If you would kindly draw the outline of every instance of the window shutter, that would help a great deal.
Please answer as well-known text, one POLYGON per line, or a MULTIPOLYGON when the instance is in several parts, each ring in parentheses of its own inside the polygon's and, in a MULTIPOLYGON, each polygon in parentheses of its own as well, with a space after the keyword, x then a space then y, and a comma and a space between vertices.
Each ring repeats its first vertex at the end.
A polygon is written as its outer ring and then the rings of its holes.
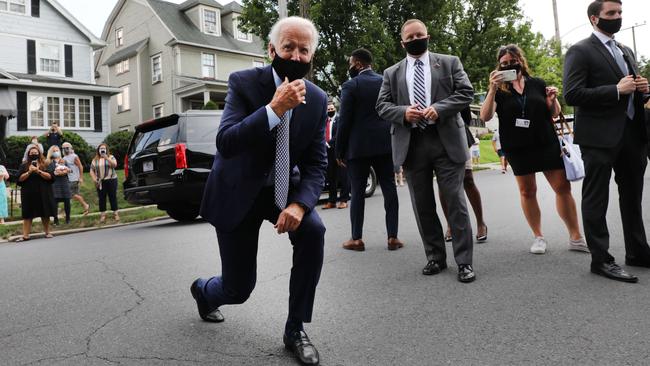
POLYGON ((73 52, 72 45, 64 45, 65 68, 65 76, 68 77, 73 77, 73 52))
POLYGON ((36 18, 40 17, 40 0, 31 0, 31 13, 32 17, 36 17, 36 18))
POLYGON ((102 132, 102 97, 98 96, 94 96, 93 98, 94 114, 94 131, 97 132, 102 132))
POLYGON ((27 131, 27 93, 23 91, 17 91, 17 131, 27 131))
POLYGON ((36 45, 34 40, 29 40, 28 38, 27 43, 27 63, 28 67, 27 67, 29 75, 30 74, 36 74, 36 55, 35 53, 36 49, 36 45))

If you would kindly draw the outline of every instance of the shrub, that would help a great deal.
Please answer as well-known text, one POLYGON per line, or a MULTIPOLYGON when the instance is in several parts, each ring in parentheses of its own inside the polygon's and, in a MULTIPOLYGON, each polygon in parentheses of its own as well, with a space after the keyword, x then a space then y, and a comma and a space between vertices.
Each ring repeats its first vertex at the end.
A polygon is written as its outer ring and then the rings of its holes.
POLYGON ((124 157, 126 155, 129 144, 132 138, 134 133, 130 131, 118 131, 107 135, 103 142, 107 144, 111 152, 115 157, 117 161, 118 165, 118 169, 123 169, 124 157))
POLYGON ((209 101, 205 103, 205 105, 201 108, 204 110, 217 110, 218 108, 217 104, 214 101, 210 100, 209 101))
POLYGON ((479 140, 492 140, 493 134, 494 133, 486 133, 479 136, 479 140))
POLYGON ((0 162, 8 169, 18 169, 22 162, 25 150, 27 146, 31 141, 31 136, 10 136, 5 139, 4 148, 6 156, 6 161, 0 162))

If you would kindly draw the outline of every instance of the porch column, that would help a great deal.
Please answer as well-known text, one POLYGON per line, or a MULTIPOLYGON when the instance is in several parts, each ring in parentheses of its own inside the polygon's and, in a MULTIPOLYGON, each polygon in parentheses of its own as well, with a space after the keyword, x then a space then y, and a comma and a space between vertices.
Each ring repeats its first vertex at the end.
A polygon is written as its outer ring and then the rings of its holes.
POLYGON ((203 92, 204 100, 204 104, 208 102, 209 100, 210 102, 210 93, 209 91, 205 91, 203 92))

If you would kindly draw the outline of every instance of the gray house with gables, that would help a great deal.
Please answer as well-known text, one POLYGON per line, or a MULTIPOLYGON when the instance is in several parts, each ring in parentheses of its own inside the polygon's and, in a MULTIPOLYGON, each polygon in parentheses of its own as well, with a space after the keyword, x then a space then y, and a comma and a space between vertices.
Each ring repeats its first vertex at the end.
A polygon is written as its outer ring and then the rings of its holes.
POLYGON ((226 94, 228 76, 234 71, 265 65, 266 56, 265 47, 261 39, 240 30, 238 18, 242 11, 241 6, 235 2, 223 5, 213 0, 188 0, 180 5, 160 0, 118 0, 104 27, 102 38, 107 45, 96 56, 97 83, 120 88, 121 93, 113 97, 110 112, 114 130, 131 129, 142 121, 192 109, 199 109, 209 100, 214 101, 219 108, 223 108, 226 94))
POLYGON ((57 123, 65 130, 78 133, 91 145, 98 145, 111 130, 109 107, 110 96, 119 92, 117 88, 95 84, 93 52, 105 46, 104 42, 96 37, 55 0, 0 0, 0 135, 41 135, 47 131, 52 123, 57 123))

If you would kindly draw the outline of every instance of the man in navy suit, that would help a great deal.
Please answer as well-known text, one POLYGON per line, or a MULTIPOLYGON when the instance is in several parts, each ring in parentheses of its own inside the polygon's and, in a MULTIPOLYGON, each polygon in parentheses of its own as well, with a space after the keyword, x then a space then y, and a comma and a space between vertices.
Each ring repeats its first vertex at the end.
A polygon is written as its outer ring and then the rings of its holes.
POLYGON ((347 208, 350 197, 350 188, 347 169, 343 166, 340 166, 337 162, 335 147, 336 147, 336 136, 338 124, 338 116, 336 113, 336 108, 333 101, 329 100, 327 110, 328 117, 326 127, 325 139, 327 147, 328 166, 327 181, 329 189, 329 194, 328 201, 321 207, 324 209, 330 209, 335 208, 342 209, 347 208), (339 186, 341 190, 339 195, 339 186), (338 205, 337 202, 337 195, 338 197, 338 205))
POLYGON ((287 233, 294 250, 289 289, 289 308, 283 342, 303 364, 319 364, 319 354, 303 329, 303 322, 311 322, 315 293, 322 267, 325 228, 314 208, 323 188, 327 162, 324 138, 326 117, 327 95, 311 82, 302 79, 310 70, 312 57, 317 47, 318 33, 311 21, 298 17, 281 18, 271 29, 268 48, 269 56, 273 61, 271 66, 240 71, 230 75, 226 104, 216 139, 217 153, 205 189, 201 210, 201 215, 216 228, 222 266, 222 275, 206 279, 199 278, 191 285, 191 292, 196 301, 200 317, 205 321, 216 322, 224 321, 218 307, 229 304, 241 304, 248 298, 256 283, 256 259, 259 229, 263 221, 267 220, 274 224, 278 234, 287 233))
POLYGON ((398 199, 395 185, 390 133, 390 122, 384 120, 378 116, 375 106, 382 83, 383 77, 372 70, 372 55, 366 48, 353 51, 349 59, 351 79, 342 84, 341 101, 337 134, 337 157, 348 166, 352 195, 350 212, 352 237, 342 245, 344 249, 359 251, 365 250, 365 245, 362 239, 365 199, 364 195, 370 167, 374 168, 384 199, 384 207, 386 212, 387 246, 388 250, 397 250, 405 245, 398 239, 398 199))

